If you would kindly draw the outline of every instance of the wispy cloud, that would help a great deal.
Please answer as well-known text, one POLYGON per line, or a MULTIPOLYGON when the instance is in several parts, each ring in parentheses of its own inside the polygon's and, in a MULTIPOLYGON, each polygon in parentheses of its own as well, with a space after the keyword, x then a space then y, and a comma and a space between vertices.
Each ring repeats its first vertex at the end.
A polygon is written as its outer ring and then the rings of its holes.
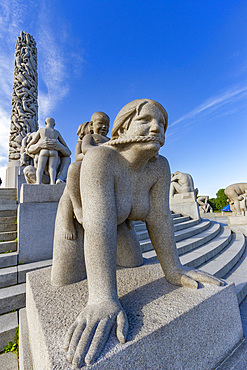
POLYGON ((57 16, 57 3, 52 0, 48 1, 44 0, 39 1, 33 0, 12 0, 0 2, 0 104, 1 108, 0 113, 0 148, 1 152, 0 163, 0 176, 4 178, 3 168, 7 165, 8 157, 8 140, 11 110, 11 100, 13 83, 14 55, 16 39, 19 35, 21 30, 32 33, 37 43, 38 53, 39 107, 39 123, 43 122, 47 115, 51 115, 53 111, 69 92, 70 86, 70 79, 75 73, 75 69, 78 64, 82 65, 83 61, 81 53, 76 50, 72 50, 70 36, 66 31, 67 25, 65 21, 57 16), (71 61, 72 54, 73 64, 71 61))
POLYGON ((178 124, 184 121, 191 119, 193 119, 201 113, 210 113, 215 110, 226 104, 233 103, 247 96, 247 85, 245 85, 240 87, 233 87, 229 89, 221 94, 217 96, 211 97, 201 104, 175 121, 170 124, 169 127, 173 127, 178 124))

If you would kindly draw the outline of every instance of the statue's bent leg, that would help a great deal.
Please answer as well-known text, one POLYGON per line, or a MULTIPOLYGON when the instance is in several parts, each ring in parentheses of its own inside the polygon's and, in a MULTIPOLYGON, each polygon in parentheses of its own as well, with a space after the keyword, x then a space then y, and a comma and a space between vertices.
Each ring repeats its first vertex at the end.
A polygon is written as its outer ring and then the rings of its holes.
POLYGON ((141 248, 138 239, 132 222, 128 220, 120 225, 118 225, 117 230, 117 265, 124 267, 135 267, 139 266, 143 264, 143 260, 141 248))
POLYGON ((76 218, 78 222, 82 224, 82 205, 81 201, 80 184, 80 174, 82 161, 78 162, 75 162, 70 165, 69 168, 68 172, 67 185, 70 196, 73 206, 74 213, 76 218))
POLYGON ((51 281, 53 285, 60 286, 78 282, 86 278, 86 272, 84 256, 84 232, 82 226, 75 220, 73 220, 77 234, 77 239, 71 240, 65 239, 65 223, 64 223, 66 216, 68 202, 71 202, 66 187, 64 193, 60 200, 58 207, 55 225, 54 241, 53 248, 53 259, 51 281))
POLYGON ((59 171, 57 175, 56 181, 59 182, 64 182, 66 181, 68 169, 71 162, 71 161, 70 157, 61 157, 61 163, 60 161, 59 171))

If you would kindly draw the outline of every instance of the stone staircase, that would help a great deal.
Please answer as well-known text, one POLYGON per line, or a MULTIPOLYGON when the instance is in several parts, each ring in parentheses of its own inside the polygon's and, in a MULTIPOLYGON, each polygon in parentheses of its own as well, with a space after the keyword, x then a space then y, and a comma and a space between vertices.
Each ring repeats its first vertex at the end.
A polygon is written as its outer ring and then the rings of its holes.
MULTIPOLYGON (((241 234, 233 234, 228 228, 214 221, 205 220, 192 220, 188 217, 182 216, 178 214, 173 214, 174 227, 175 231, 175 238, 179 256, 182 264, 195 268, 199 268, 216 276, 225 279, 229 282, 235 282, 238 300, 240 304, 247 294, 247 255, 245 237, 241 234)), ((9 194, 15 194, 7 191, 9 189, 0 189, 0 207, 5 207, 4 210, 0 208, 0 230, 1 237, 0 248, 0 352, 9 341, 13 339, 18 322, 18 310, 25 306, 25 289, 26 273, 39 268, 50 266, 52 261, 48 260, 39 262, 18 265, 18 254, 16 250, 16 213, 17 205, 15 200, 16 195, 11 197, 9 194), (7 192, 2 194, 2 190, 7 192)), ((135 222, 135 227, 142 249, 144 258, 157 258, 148 235, 145 223, 141 222, 135 222)))

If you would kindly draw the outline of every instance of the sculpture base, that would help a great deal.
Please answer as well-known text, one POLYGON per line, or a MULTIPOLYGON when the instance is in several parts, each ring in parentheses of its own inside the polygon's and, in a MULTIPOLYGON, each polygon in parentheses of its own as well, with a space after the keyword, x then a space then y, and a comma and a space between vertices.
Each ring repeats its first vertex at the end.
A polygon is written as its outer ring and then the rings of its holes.
POLYGON ((200 221, 200 215, 197 201, 196 200, 194 192, 186 192, 188 193, 175 194, 172 198, 171 196, 169 200, 170 206, 170 210, 175 213, 181 213, 182 215, 191 217, 193 219, 199 219, 200 221))
POLYGON ((27 263, 50 259, 52 258, 53 248, 53 239, 54 235, 55 219, 59 200, 63 193, 65 187, 65 183, 60 183, 56 185, 49 185, 23 184, 21 188, 20 197, 20 203, 18 207, 18 253, 19 263, 27 263))
POLYGON ((228 216, 228 226, 233 232, 237 233, 241 233, 247 236, 247 216, 228 216))
MULTIPOLYGON (((118 294, 129 319, 129 331, 127 342, 122 345, 118 342, 115 333, 112 334, 96 363, 89 368, 96 369, 165 369, 206 369, 213 368, 225 358, 230 352, 243 338, 243 332, 234 284, 223 287, 208 285, 202 285, 198 290, 172 285, 166 281, 157 258, 147 262, 142 266, 135 268, 122 268, 117 271, 118 294)), ((46 268, 39 271, 30 272, 27 276, 26 308, 30 347, 32 356, 33 368, 38 369, 73 369, 66 361, 63 349, 63 341, 66 331, 86 304, 88 293, 86 280, 78 283, 60 287, 51 286, 50 280, 51 268, 46 268)), ((26 339, 20 338, 26 345, 20 347, 22 352, 28 351, 26 339)), ((28 357, 25 353, 21 353, 19 357, 24 358, 28 357)), ((21 322, 20 333, 24 332, 21 322)), ((23 366, 21 370, 30 368, 23 366)))

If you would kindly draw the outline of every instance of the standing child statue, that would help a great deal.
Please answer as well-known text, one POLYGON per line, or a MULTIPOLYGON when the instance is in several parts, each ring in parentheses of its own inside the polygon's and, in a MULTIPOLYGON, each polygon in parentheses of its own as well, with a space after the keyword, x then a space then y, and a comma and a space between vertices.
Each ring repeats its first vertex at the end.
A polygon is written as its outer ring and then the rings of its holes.
POLYGON ((61 135, 58 131, 54 129, 55 123, 55 119, 48 117, 45 122, 46 126, 45 128, 40 128, 34 136, 31 142, 28 144, 27 149, 31 146, 41 141, 46 141, 47 147, 46 149, 41 149, 39 153, 38 160, 36 178, 36 184, 41 184, 44 171, 47 164, 48 166, 48 170, 50 178, 50 184, 54 185, 56 180, 57 171, 59 162, 57 146, 57 142, 59 142, 66 147, 67 146, 61 135))
MULTIPOLYGON (((109 124, 110 120, 107 114, 100 112, 95 112, 91 117, 90 122, 86 122, 80 125, 77 131, 79 138, 75 151, 75 156, 76 162, 71 164, 68 171, 67 187, 70 193, 70 200, 66 206, 67 211, 72 215, 74 214, 78 220, 82 221, 82 209, 80 193, 80 174, 81 162, 89 149, 92 149, 110 140, 106 136, 109 131, 109 124)), ((66 239, 75 239, 76 237, 75 225, 74 224, 73 217, 69 217, 65 219, 67 220, 65 236, 66 239)))

